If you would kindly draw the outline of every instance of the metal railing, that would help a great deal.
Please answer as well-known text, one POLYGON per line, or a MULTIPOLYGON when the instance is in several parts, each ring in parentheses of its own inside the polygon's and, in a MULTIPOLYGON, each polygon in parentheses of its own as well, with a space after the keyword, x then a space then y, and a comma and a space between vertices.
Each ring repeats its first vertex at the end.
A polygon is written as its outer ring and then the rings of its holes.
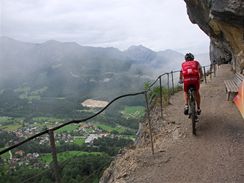
MULTIPOLYGON (((8 151, 20 146, 36 138, 45 134, 49 135, 51 150, 53 162, 53 169, 55 177, 56 182, 60 183, 61 182, 60 178, 60 174, 58 162, 55 142, 54 131, 64 127, 71 124, 76 124, 80 123, 85 122, 97 116, 107 109, 111 104, 118 100, 122 98, 140 95, 144 95, 146 106, 146 115, 148 120, 151 145, 152 154, 154 155, 153 133, 152 130, 151 117, 150 110, 153 104, 152 103, 156 97, 160 97, 160 106, 161 116, 163 119, 163 88, 166 89, 166 99, 167 99, 166 103, 169 104, 170 98, 176 91, 176 87, 178 84, 178 80, 175 78, 179 78, 180 70, 176 70, 178 71, 173 71, 159 75, 155 81, 150 84, 148 88, 142 91, 136 93, 132 93, 119 96, 115 98, 111 101, 103 108, 92 116, 83 119, 75 120, 70 121, 49 129, 47 129, 28 138, 24 140, 6 148, 0 151, 0 156, 8 151), (159 94, 155 95, 152 95, 153 90, 155 87, 159 87, 159 94)), ((207 81, 208 74, 212 80, 212 74, 216 75, 216 64, 210 64, 212 65, 202 66, 204 77, 205 84, 207 81)))

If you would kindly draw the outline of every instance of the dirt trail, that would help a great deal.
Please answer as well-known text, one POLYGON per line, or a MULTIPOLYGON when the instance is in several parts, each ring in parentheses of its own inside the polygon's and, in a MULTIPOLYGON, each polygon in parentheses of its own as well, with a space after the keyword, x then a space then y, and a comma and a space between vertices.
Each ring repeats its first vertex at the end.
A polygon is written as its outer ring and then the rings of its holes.
MULTIPOLYGON (((156 119, 159 126, 154 127, 155 137, 155 158, 152 157, 149 144, 147 148, 136 148, 125 153, 117 163, 125 172, 119 174, 114 182, 143 183, 160 183, 167 182, 178 183, 190 182, 194 183, 203 182, 235 182, 244 183, 244 121, 234 104, 230 101, 226 101, 226 96, 223 81, 226 79, 232 78, 233 74, 228 65, 222 65, 217 72, 217 77, 214 77, 209 83, 201 85, 202 105, 202 113, 200 117, 200 121, 197 126, 197 135, 196 137, 191 134, 191 123, 189 119, 183 115, 183 93, 179 92, 171 98, 172 105, 166 108, 164 121, 156 119)), ((157 110, 154 116, 160 115, 157 110)))

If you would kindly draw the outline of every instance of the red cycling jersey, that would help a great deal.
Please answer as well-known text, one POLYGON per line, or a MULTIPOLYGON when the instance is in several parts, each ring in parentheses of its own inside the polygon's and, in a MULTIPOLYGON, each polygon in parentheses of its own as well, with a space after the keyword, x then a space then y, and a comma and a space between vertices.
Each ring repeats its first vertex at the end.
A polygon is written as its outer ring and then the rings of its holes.
POLYGON ((200 85, 200 77, 199 70, 201 67, 198 61, 192 60, 194 61, 186 61, 182 63, 182 72, 184 84, 184 91, 187 92, 189 88, 189 87, 193 85, 198 92, 200 85))

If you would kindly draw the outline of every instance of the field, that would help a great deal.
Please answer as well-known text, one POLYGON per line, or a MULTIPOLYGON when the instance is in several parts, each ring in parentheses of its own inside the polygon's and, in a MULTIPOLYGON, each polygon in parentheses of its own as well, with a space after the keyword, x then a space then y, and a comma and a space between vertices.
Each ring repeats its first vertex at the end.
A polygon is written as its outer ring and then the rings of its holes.
POLYGON ((125 131, 125 127, 119 126, 119 125, 115 127, 112 127, 108 125, 104 124, 96 124, 97 127, 107 132, 118 131, 116 132, 121 133, 125 131))
POLYGON ((0 126, 0 129, 7 131, 10 131, 8 132, 13 131, 14 131, 22 127, 22 125, 20 124, 10 124, 8 125, 0 126))
POLYGON ((4 116, 0 116, 0 129, 7 131, 14 131, 21 127, 23 123, 23 118, 16 118, 4 116))
POLYGON ((58 133, 69 132, 73 131, 78 128, 79 128, 79 125, 75 124, 69 124, 71 125, 64 126, 64 127, 57 130, 56 132, 58 133))
POLYGON ((133 118, 138 119, 143 117, 145 113, 144 109, 145 110, 146 109, 142 106, 126 106, 123 111, 121 111, 122 114, 124 118, 129 119, 129 118, 133 118))
POLYGON ((12 122, 13 123, 22 123, 24 119, 25 118, 16 118, 4 116, 0 116, 0 124, 8 123, 12 122))
POLYGON ((77 110, 77 112, 81 112, 82 114, 82 112, 94 114, 98 112, 100 110, 98 110, 94 108, 86 108, 88 109, 77 110))
POLYGON ((32 119, 32 120, 38 123, 45 122, 53 123, 58 122, 64 122, 64 119, 55 118, 51 117, 35 117, 33 118, 32 119))
POLYGON ((74 143, 78 145, 84 144, 85 143, 85 139, 81 137, 74 137, 74 143))
MULTIPOLYGON (((0 116, 0 129, 7 131, 14 131, 20 128, 24 125, 26 125, 29 123, 27 122, 24 123, 24 118, 17 118, 4 116, 0 116)), ((49 128, 56 126, 65 122, 66 122, 65 119, 62 119, 50 117, 34 117, 30 119, 30 123, 34 123, 34 126, 40 127, 44 127, 45 126, 49 128)), ((74 129, 74 127, 67 127, 66 129, 65 127, 63 131, 70 131, 71 128, 74 129)))

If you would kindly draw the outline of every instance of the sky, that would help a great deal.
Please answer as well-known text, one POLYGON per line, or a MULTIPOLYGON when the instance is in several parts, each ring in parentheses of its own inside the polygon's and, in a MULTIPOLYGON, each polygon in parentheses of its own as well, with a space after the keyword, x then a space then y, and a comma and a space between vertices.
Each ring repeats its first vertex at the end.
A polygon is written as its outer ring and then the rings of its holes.
POLYGON ((209 51, 209 38, 202 32, 198 26, 191 23, 188 17, 185 4, 183 0, 0 0, 0 24, 0 30, 1 36, 6 36, 22 41, 40 43, 50 40, 55 40, 65 42, 76 42, 81 45, 85 46, 106 47, 115 47, 124 50, 133 45, 143 45, 156 51, 168 49, 173 49, 182 52, 188 51, 201 53, 209 51))

